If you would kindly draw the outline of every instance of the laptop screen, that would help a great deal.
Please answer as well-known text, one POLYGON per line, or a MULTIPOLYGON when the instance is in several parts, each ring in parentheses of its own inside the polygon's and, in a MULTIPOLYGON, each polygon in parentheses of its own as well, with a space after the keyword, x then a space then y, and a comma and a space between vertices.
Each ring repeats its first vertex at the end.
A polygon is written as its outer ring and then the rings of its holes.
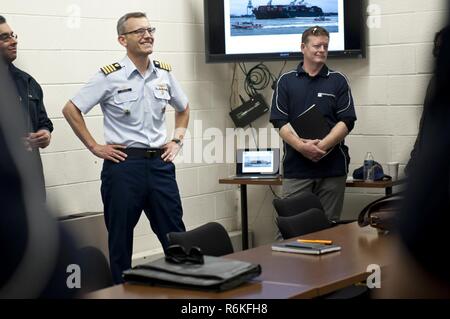
POLYGON ((259 150, 251 149, 237 149, 237 175, 246 174, 250 174, 254 175, 261 174, 278 174, 279 170, 280 161, 279 156, 279 149, 263 149, 259 150))
POLYGON ((269 173, 269 174, 273 172, 274 160, 273 162, 274 156, 273 151, 243 151, 242 173, 269 173))

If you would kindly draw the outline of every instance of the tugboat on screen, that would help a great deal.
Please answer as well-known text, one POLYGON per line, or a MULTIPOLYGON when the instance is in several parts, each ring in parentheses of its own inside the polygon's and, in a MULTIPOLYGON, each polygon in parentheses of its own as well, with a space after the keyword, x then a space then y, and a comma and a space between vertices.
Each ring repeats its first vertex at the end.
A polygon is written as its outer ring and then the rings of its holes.
POLYGON ((243 21, 245 22, 237 22, 233 24, 232 23, 232 28, 239 29, 258 29, 262 28, 262 25, 260 24, 254 24, 256 23, 249 21, 251 22, 247 22, 243 21))
POLYGON ((272 5, 272 0, 269 0, 266 5, 259 6, 253 9, 253 13, 257 19, 274 19, 285 18, 308 17, 319 17, 325 15, 321 7, 315 6, 308 6, 304 0, 294 0, 287 5, 272 5))

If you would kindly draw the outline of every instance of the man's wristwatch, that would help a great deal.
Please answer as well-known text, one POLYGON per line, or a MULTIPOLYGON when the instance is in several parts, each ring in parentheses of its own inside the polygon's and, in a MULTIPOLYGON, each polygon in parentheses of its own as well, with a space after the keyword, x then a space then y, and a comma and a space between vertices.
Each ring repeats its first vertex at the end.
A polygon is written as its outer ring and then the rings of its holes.
POLYGON ((176 145, 177 143, 180 148, 181 146, 182 148, 183 144, 181 140, 177 138, 173 138, 171 141, 176 143, 176 145))

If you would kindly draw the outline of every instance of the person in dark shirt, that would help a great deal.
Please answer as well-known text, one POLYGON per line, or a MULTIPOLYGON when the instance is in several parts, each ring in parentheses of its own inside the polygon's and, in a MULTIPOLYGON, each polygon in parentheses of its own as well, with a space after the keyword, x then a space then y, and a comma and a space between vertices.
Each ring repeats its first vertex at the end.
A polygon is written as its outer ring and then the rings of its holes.
POLYGON ((311 191, 319 197, 327 216, 331 220, 339 220, 343 204, 346 180, 350 159, 347 147, 344 142, 345 138, 353 128, 356 117, 351 91, 346 77, 341 73, 329 69, 326 64, 328 54, 329 32, 320 26, 310 28, 303 33, 301 46, 304 60, 296 69, 282 75, 277 84, 273 97, 270 121, 279 130, 285 146, 285 156, 283 164, 283 197, 294 196, 303 191, 311 191), (324 139, 309 140, 295 135, 288 124, 304 112, 315 106, 329 124, 330 131, 324 139))
POLYGON ((17 92, 17 98, 21 105, 25 122, 25 126, 23 134, 25 146, 29 153, 39 161, 39 178, 45 194, 45 185, 42 165, 40 157, 39 148, 45 148, 50 144, 53 125, 47 115, 43 100, 43 93, 41 87, 32 76, 16 67, 13 63, 17 57, 18 36, 14 33, 4 17, 0 15, 0 56, 7 65, 8 70, 17 92))
POLYGON ((410 166, 408 181, 403 202, 398 219, 396 232, 397 236, 392 238, 392 244, 395 248, 393 254, 391 269, 380 295, 384 298, 450 298, 450 264, 447 257, 448 234, 450 221, 450 91, 448 87, 450 82, 450 27, 446 26, 440 33, 441 42, 436 61, 436 65, 433 77, 433 88, 428 96, 428 102, 423 112, 423 118, 419 135, 420 148, 415 154, 414 165, 410 166))
MULTIPOLYGON (((405 174, 408 175, 414 165, 415 165, 418 154, 421 148, 423 127, 425 112, 426 109, 430 108, 431 100, 434 94, 436 83, 435 84, 436 78, 434 74, 429 82, 426 92, 423 106, 423 110, 419 126, 419 131, 414 145, 410 155, 410 159, 407 164, 405 168, 405 174)), ((442 36, 444 29, 442 29, 435 34, 433 52, 433 56, 435 59, 438 57, 442 43, 442 36)))
POLYGON ((75 247, 74 241, 70 236, 52 217, 46 207, 44 197, 43 188, 39 178, 41 174, 39 170, 40 162, 27 151, 21 143, 26 124, 24 112, 20 107, 20 101, 16 98, 15 85, 10 76, 7 65, 4 60, 0 59, 0 86, 2 90, 0 97, 0 200, 1 204, 0 223, 0 298, 73 298, 79 293, 81 289, 71 289, 66 282, 69 275, 67 271, 68 265, 74 264, 83 265, 83 261, 75 247), (11 108, 18 110, 11 113, 11 108))

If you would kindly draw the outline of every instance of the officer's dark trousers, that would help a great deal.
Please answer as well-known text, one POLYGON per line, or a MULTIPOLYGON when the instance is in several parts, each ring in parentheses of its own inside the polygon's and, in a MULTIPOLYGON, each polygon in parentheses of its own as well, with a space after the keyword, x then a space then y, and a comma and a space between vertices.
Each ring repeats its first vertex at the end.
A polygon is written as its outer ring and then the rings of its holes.
POLYGON ((133 242, 133 231, 143 210, 150 222, 151 228, 158 237, 164 249, 168 246, 168 242, 166 234, 170 232, 181 232, 186 230, 182 218, 182 207, 178 188, 175 178, 175 166, 171 163, 166 163, 158 156, 153 158, 129 158, 125 161, 118 164, 108 161, 104 162, 101 177, 102 182, 101 191, 104 208, 104 213, 108 236, 110 262, 114 283, 124 282, 121 275, 124 270, 131 268, 131 262, 133 242))

